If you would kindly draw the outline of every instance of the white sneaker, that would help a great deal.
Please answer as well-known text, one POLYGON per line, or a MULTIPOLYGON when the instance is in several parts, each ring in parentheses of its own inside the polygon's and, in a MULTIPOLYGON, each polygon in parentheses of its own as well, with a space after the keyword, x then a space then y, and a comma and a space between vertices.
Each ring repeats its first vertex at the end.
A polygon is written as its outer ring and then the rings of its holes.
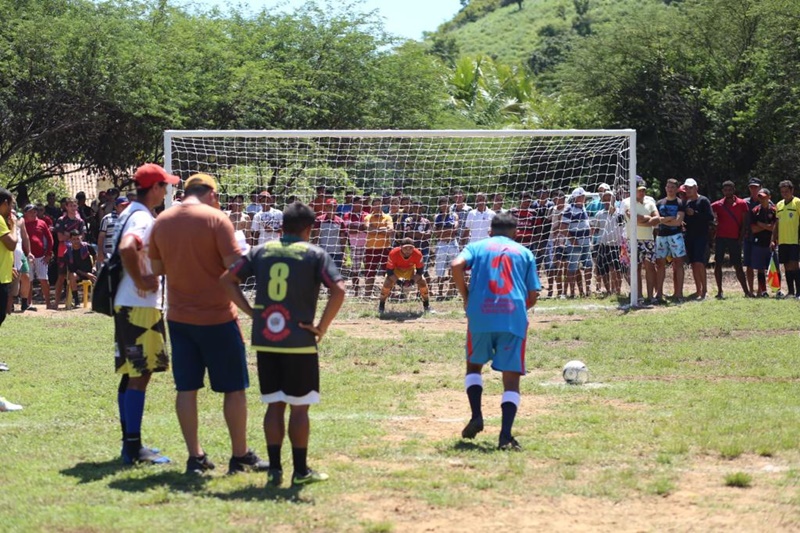
POLYGON ((4 398, 0 396, 0 412, 11 411, 18 411, 24 408, 20 405, 12 403, 4 398))

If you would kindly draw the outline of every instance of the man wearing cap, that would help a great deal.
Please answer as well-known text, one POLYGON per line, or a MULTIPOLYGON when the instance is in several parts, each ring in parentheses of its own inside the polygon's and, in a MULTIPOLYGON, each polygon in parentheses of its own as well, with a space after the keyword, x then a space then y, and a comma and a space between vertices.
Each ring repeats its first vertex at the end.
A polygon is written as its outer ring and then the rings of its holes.
POLYGON ((698 185, 695 179, 690 178, 685 180, 684 185, 686 192, 686 208, 684 220, 685 228, 685 242, 687 250, 687 259, 691 266, 696 289, 695 294, 695 300, 704 300, 707 295, 707 274, 706 267, 708 259, 708 244, 713 225, 714 217, 710 202, 708 198, 698 193, 698 185))
MULTIPOLYGON (((787 283, 789 296, 800 295, 800 240, 797 235, 800 228, 800 198, 795 197, 793 193, 793 183, 788 180, 780 181, 779 187, 782 198, 776 206, 776 224, 773 232, 771 248, 778 250, 779 262, 784 265, 785 278, 787 283)), ((780 291, 777 295, 783 295, 780 291)))
POLYGON ((562 215, 561 224, 562 230, 566 231, 567 241, 566 253, 567 269, 567 279, 570 298, 575 296, 575 285, 577 281, 579 296, 590 295, 592 271, 593 266, 591 256, 591 226, 584 205, 586 193, 582 187, 577 187, 571 192, 569 204, 562 215), (583 270, 583 282, 578 274, 581 269, 583 270))
POLYGON ((345 246, 347 241, 347 235, 343 219, 336 214, 337 202, 334 198, 330 198, 325 201, 323 208, 323 214, 316 217, 311 236, 311 242, 326 251, 333 261, 338 271, 341 271, 343 263, 345 246))
POLYGON ((665 187, 666 197, 659 200, 656 204, 661 219, 656 240, 656 298, 659 303, 663 302, 663 287, 666 275, 666 258, 670 255, 673 259, 674 298, 679 302, 683 301, 683 292, 684 272, 683 267, 686 250, 682 228, 685 211, 685 205, 677 197, 678 182, 674 179, 668 179, 665 187))
POLYGON ((32 280, 39 280, 45 305, 48 309, 51 307, 50 300, 50 289, 48 277, 48 265, 53 256, 54 245, 51 231, 47 223, 43 220, 38 218, 38 211, 36 207, 30 204, 25 206, 23 216, 25 225, 30 242, 31 252, 33 256, 33 261, 31 262, 32 280))
POLYGON ((652 302, 656 276, 655 263, 655 242, 653 230, 661 221, 654 200, 646 194, 646 186, 644 180, 638 181, 635 206, 631 208, 631 198, 624 199, 621 205, 621 210, 630 224, 634 217, 636 221, 638 280, 638 295, 642 298, 642 269, 644 269, 647 294, 648 301, 652 302))
POLYGON ((735 189, 733 181, 725 181, 722 185, 723 197, 711 205, 716 221, 715 254, 715 266, 714 273, 718 291, 716 297, 718 299, 723 299, 724 295, 722 287, 722 266, 726 252, 733 266, 738 280, 746 297, 750 295, 742 266, 742 255, 741 244, 746 231, 748 207, 746 202, 734 195, 735 189))
POLYGON ((207 370, 212 391, 224 394, 224 414, 230 437, 232 450, 228 472, 263 471, 269 466, 247 447, 247 404, 245 392, 249 385, 245 348, 236 309, 219 279, 241 256, 232 224, 219 207, 216 180, 207 174, 194 174, 184 184, 184 199, 181 204, 163 212, 153 226, 149 257, 156 275, 166 274, 169 305, 167 316, 172 349, 173 373, 177 392, 176 411, 189 456, 186 468, 186 474, 201 474, 214 468, 200 443, 198 431, 197 391, 203 387, 207 370))
POLYGON ((464 237, 470 244, 490 237, 490 225, 492 219, 496 213, 487 207, 487 195, 483 192, 478 192, 475 199, 476 204, 475 208, 468 212, 464 224, 465 228, 464 237))
POLYGON ((251 226, 251 246, 263 244, 267 242, 280 239, 282 230, 283 216, 282 212, 274 208, 272 195, 267 191, 262 191, 259 196, 261 203, 261 210, 254 214, 251 226))
MULTIPOLYGON (((761 204, 758 194, 762 187, 761 180, 752 176, 748 181, 749 197, 745 200, 748 208, 748 217, 745 226, 745 236, 743 242, 743 260, 748 288, 752 296, 758 296, 754 289, 754 280, 755 274, 752 262, 752 249, 754 236, 752 232, 753 223, 749 217, 753 209, 757 207, 761 204)), ((760 294, 764 291, 757 291, 760 294)))
POLYGON ((110 257, 116 244, 115 239, 116 224, 120 215, 127 207, 130 203, 126 197, 118 197, 114 202, 115 208, 112 212, 104 216, 100 224, 97 243, 99 252, 97 255, 97 265, 98 271, 106 259, 110 257))
POLYGON ((114 301, 114 317, 116 352, 115 363, 116 373, 122 375, 118 390, 118 401, 120 420, 123 433, 122 461, 127 464, 145 463, 150 464, 168 463, 169 459, 142 445, 141 430, 147 388, 153 373, 166 371, 169 367, 169 361, 165 348, 165 332, 162 308, 161 280, 154 273, 148 257, 154 220, 152 210, 163 203, 169 184, 176 185, 179 180, 154 163, 139 166, 134 175, 137 198, 119 214, 116 231, 120 233, 118 252, 124 269, 114 301))
POLYGON ((776 219, 776 208, 770 200, 770 191, 762 187, 757 194, 760 203, 750 209, 749 217, 751 240, 751 269, 757 270, 758 287, 756 292, 751 291, 752 294, 768 297, 766 277, 771 257, 771 241, 776 219))

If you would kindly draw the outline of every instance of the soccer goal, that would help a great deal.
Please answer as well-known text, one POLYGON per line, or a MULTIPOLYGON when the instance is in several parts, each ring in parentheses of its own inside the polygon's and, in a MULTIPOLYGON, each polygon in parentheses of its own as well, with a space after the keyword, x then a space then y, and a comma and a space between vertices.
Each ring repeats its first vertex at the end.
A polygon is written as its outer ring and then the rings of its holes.
MULTIPOLYGON (((632 130, 497 130, 343 131, 167 130, 164 136, 166 169, 184 179, 196 171, 213 174, 219 182, 223 209, 249 212, 248 217, 256 217, 258 211, 277 209, 296 199, 307 203, 334 223, 337 216, 345 227, 342 240, 331 238, 330 224, 316 237, 335 253, 339 253, 349 292, 372 298, 362 290, 369 275, 380 277, 364 258, 364 248, 391 247, 407 236, 422 250, 433 297, 452 297, 447 260, 453 249, 486 235, 490 213, 510 211, 518 218, 518 240, 536 254, 544 297, 581 297, 590 283, 596 287, 598 275, 607 284, 616 280, 633 303, 637 301, 636 258, 635 231, 627 232, 619 217, 599 215, 603 210, 598 191, 609 189, 613 206, 636 189, 636 132, 632 130), (380 243, 364 232, 363 214, 380 209, 392 219, 392 232, 380 243), (601 249, 615 253, 597 254, 600 244, 607 245, 601 249), (587 217, 580 214, 581 204, 587 217)), ((267 233, 262 226, 246 229, 248 242, 255 243, 267 233)))

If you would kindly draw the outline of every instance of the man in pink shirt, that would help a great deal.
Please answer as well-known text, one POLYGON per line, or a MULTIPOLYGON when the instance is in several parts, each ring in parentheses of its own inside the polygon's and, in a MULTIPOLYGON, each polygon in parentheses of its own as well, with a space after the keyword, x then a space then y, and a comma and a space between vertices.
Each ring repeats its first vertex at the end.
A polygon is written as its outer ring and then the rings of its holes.
POLYGON ((731 263, 735 269, 736 275, 746 297, 751 296, 746 281, 742 265, 742 241, 745 234, 748 209, 747 202, 734 195, 734 185, 732 181, 726 181, 722 184, 723 198, 711 204, 716 222, 715 253, 715 266, 714 273, 718 291, 716 298, 723 299, 722 278, 722 265, 726 251, 729 256, 731 263))

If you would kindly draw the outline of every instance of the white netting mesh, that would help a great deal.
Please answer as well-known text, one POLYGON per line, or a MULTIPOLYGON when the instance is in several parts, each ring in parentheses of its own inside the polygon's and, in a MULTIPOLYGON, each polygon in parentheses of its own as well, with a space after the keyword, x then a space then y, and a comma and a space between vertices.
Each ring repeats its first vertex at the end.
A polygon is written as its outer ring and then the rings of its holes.
MULTIPOLYGON (((520 239, 537 255, 545 297, 551 288, 553 297, 570 293, 568 279, 574 279, 576 290, 601 258, 596 254, 599 243, 615 247, 609 272, 625 274, 625 246, 618 216, 594 216, 600 206, 596 193, 601 184, 609 184, 617 202, 627 195, 631 155, 630 132, 443 131, 393 132, 302 132, 170 131, 165 134, 166 163, 170 171, 184 178, 199 171, 213 174, 219 182, 224 209, 258 211, 261 200, 253 195, 268 191, 277 210, 293 199, 309 203, 323 214, 326 199, 336 199, 334 210, 342 220, 341 241, 333 236, 337 229, 334 220, 315 233, 320 244, 340 256, 349 291, 363 287, 371 273, 364 261, 363 215, 354 215, 349 191, 355 194, 357 203, 367 197, 370 204, 380 198, 382 209, 390 215, 394 228, 388 247, 407 235, 425 252, 433 296, 453 294, 447 278, 443 244, 455 242, 458 247, 485 234, 488 227, 486 212, 476 202, 478 193, 486 193, 487 210, 510 210, 520 219, 520 239), (561 192, 566 200, 565 210, 570 212, 571 194, 578 187, 585 189, 585 220, 578 209, 566 216, 552 201, 561 192), (460 215, 459 230, 447 232, 445 217, 435 224, 441 196, 448 196, 446 211, 460 215), (547 191, 551 200, 539 204, 540 192, 547 191), (459 200, 477 211, 471 217, 459 200), (234 201, 236 194, 243 197, 242 206, 234 201)), ((266 214, 232 215, 252 244, 274 236, 275 217, 266 214)), ((379 290, 381 275, 379 271, 374 291, 379 290)), ((370 250, 382 245, 373 241, 370 250)))

